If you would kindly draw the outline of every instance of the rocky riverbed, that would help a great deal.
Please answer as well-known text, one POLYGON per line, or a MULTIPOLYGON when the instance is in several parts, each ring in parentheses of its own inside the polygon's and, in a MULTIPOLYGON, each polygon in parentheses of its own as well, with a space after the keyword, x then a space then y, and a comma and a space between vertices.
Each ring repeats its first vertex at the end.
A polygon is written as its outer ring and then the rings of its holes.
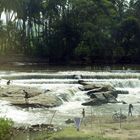
MULTIPOLYGON (((52 94, 52 91, 48 90, 44 90, 40 88, 24 86, 6 85, 0 87, 0 100, 9 101, 11 104, 12 105, 18 106, 23 108, 28 107, 35 107, 33 108, 42 107, 54 107, 62 105, 62 99, 64 100, 67 101, 67 94, 64 93, 58 96, 57 94, 52 94), (27 104, 26 97, 26 92, 28 95, 28 102, 27 104), (61 100, 60 97, 62 98, 61 100)), ((95 105, 99 105, 109 103, 117 103, 120 101, 117 101, 118 94, 128 94, 128 92, 127 91, 123 91, 115 90, 115 88, 110 85, 106 85, 90 83, 87 83, 83 81, 79 81, 79 84, 83 85, 81 86, 83 87, 79 86, 79 90, 84 91, 87 96, 89 96, 89 100, 81 104, 84 105, 90 105, 94 106, 95 105)))

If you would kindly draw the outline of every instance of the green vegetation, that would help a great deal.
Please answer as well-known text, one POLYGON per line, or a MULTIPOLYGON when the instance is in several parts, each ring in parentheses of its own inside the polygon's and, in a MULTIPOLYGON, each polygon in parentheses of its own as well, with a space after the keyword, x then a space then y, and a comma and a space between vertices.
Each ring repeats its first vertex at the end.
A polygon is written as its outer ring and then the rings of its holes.
POLYGON ((22 54, 26 56, 34 57, 44 59, 51 63, 53 62, 58 63, 65 62, 63 63, 68 63, 72 61, 76 62, 95 63, 139 63, 140 57, 140 13, 140 0, 130 0, 130 3, 126 0, 56 0, 11 0, 0 0, 0 14, 5 13, 5 21, 3 21, 1 17, 0 28, 0 56, 3 56, 11 54, 22 54))
POLYGON ((9 138, 11 137, 10 133, 11 135, 11 131, 13 124, 13 122, 11 120, 3 118, 0 118, 0 140, 9 140, 9 138))
POLYGON ((37 138, 37 140, 43 140, 47 138, 49 140, 111 140, 113 139, 105 138, 104 138, 100 136, 100 137, 95 135, 95 134, 91 132, 78 131, 74 128, 70 127, 69 128, 65 128, 65 129, 59 132, 55 133, 54 133, 50 135, 49 134, 41 138, 37 138))

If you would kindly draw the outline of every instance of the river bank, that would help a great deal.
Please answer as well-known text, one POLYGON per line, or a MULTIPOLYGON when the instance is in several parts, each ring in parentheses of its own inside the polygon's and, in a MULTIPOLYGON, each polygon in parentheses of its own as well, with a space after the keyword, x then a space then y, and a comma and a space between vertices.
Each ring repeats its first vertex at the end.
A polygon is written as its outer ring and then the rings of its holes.
POLYGON ((140 138, 140 125, 139 120, 140 122, 140 116, 132 116, 127 117, 127 119, 120 122, 119 121, 117 122, 112 119, 112 116, 108 116, 102 115, 101 116, 97 116, 89 117, 86 124, 88 124, 87 126, 83 125, 82 126, 81 130, 85 131, 91 131, 96 134, 106 138, 110 138, 120 140, 139 140, 140 138))
POLYGON ((46 131, 39 129, 38 131, 34 131, 29 129, 23 132, 23 130, 18 131, 14 137, 13 136, 14 140, 18 140, 20 137, 20 140, 27 140, 27 136, 29 140, 46 140, 44 139, 51 140, 86 140, 90 139, 90 140, 94 138, 94 140, 139 140, 140 138, 140 126, 139 122, 140 120, 140 116, 135 116, 129 117, 128 116, 126 120, 121 122, 121 124, 120 126, 120 122, 116 122, 112 120, 112 116, 103 116, 105 115, 99 116, 93 115, 92 117, 87 115, 83 123, 83 121, 82 121, 79 132, 76 128, 75 125, 76 124, 69 124, 66 126, 61 126, 61 129, 59 126, 59 129, 53 129, 56 131, 52 131, 44 130, 46 131))

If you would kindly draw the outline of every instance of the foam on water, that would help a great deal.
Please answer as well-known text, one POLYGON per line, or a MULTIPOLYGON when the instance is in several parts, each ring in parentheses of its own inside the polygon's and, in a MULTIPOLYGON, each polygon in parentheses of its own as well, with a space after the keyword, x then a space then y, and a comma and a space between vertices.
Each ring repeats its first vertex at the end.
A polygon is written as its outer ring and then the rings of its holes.
POLYGON ((47 121, 51 120, 51 118, 53 114, 53 112, 48 110, 49 109, 30 109, 30 107, 27 111, 27 109, 23 109, 17 108, 13 106, 11 106, 9 102, 4 101, 0 101, 0 117, 5 117, 11 119, 15 122, 17 123, 14 125, 31 125, 35 124, 50 123, 47 121))
POLYGON ((139 104, 140 102, 140 88, 116 88, 119 90, 125 90, 129 92, 129 94, 125 95, 122 94, 118 96, 118 100, 122 100, 128 103, 137 104, 139 104))
MULTIPOLYGON (((140 108, 140 73, 131 71, 131 72, 126 71, 124 72, 101 72, 79 71, 75 71, 57 72, 53 73, 43 72, 35 72, 31 73, 23 72, 11 72, 0 72, 1 79, 0 84, 1 87, 7 84, 6 83, 8 78, 12 79, 11 81, 11 85, 29 86, 36 87, 46 90, 51 90, 51 94, 54 94, 63 100, 63 105, 55 108, 49 109, 34 109, 24 110, 10 105, 10 103, 3 101, 0 102, 0 116, 3 117, 5 116, 12 119, 17 123, 27 124, 48 123, 52 116, 54 111, 56 110, 57 114, 54 119, 54 122, 58 123, 59 121, 60 125, 67 117, 81 116, 81 111, 83 107, 81 104, 86 101, 89 97, 84 94, 85 93, 77 88, 79 87, 78 80, 80 79, 75 79, 72 75, 82 75, 83 80, 87 82, 91 82, 99 84, 110 84, 118 90, 126 90, 130 93, 126 95, 119 95, 118 100, 122 100, 128 103, 133 103, 135 107, 135 115, 140 113, 139 106, 140 108)), ((112 113, 112 111, 121 108, 127 113, 128 105, 116 104, 108 104, 103 106, 97 107, 93 107, 96 113, 112 113)), ((90 107, 85 107, 88 115, 90 113, 90 107)))
POLYGON ((10 103, 6 101, 0 101, 0 116, 2 117, 6 117, 12 119, 12 120, 18 122, 16 123, 26 122, 27 117, 28 119, 29 113, 21 110, 19 110, 16 108, 10 105, 10 103))
POLYGON ((42 79, 44 77, 53 79, 53 78, 57 79, 57 77, 64 79, 69 78, 75 78, 72 76, 77 75, 79 75, 90 78, 90 77, 92 78, 96 78, 96 77, 101 79, 102 78, 106 78, 108 79, 113 78, 117 78, 117 77, 122 79, 129 78, 138 78, 138 79, 140 78, 140 74, 139 72, 131 71, 117 71, 119 72, 115 71, 116 72, 112 71, 108 72, 103 71, 101 72, 102 71, 97 72, 87 71, 68 71, 52 72, 54 73, 50 72, 27 72, 29 73, 25 72, 17 72, 11 71, 13 72, 0 72, 0 77, 3 78, 8 78, 13 77, 17 79, 20 78, 25 79, 23 78, 32 79, 32 77, 40 78, 39 77, 42 79))

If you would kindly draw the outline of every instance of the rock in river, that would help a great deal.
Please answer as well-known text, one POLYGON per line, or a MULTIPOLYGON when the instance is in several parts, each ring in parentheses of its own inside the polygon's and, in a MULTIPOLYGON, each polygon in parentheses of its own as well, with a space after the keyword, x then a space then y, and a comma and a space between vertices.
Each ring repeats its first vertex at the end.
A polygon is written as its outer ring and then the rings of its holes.
POLYGON ((90 100, 85 102, 86 103, 81 104, 84 105, 90 105, 88 106, 96 105, 100 105, 108 103, 118 103, 117 99, 116 99, 118 96, 118 94, 128 94, 128 91, 123 91, 117 90, 113 87, 110 85, 100 84, 96 84, 88 82, 84 82, 83 80, 79 80, 79 84, 80 84, 83 86, 78 88, 81 90, 86 92, 84 93, 87 94, 90 98, 90 100))
POLYGON ((81 81, 83 80, 80 80, 77 82, 83 86, 78 88, 83 91, 95 90, 95 92, 97 92, 100 91, 98 92, 103 91, 110 91, 115 90, 114 87, 110 86, 112 85, 101 84, 97 84, 81 81))
POLYGON ((101 105, 107 103, 107 100, 103 100, 98 98, 93 98, 95 99, 92 99, 84 103, 82 103, 82 105, 87 106, 101 105))
POLYGON ((13 105, 21 107, 53 107, 58 106, 62 104, 62 101, 56 96, 54 95, 56 94, 50 94, 51 91, 48 91, 48 93, 44 93, 44 91, 40 89, 33 87, 14 86, 11 85, 9 86, 10 85, 6 86, 0 87, 0 100, 3 100, 8 101, 13 105), (28 94, 28 105, 25 101, 25 93, 22 91, 25 90, 28 94))

